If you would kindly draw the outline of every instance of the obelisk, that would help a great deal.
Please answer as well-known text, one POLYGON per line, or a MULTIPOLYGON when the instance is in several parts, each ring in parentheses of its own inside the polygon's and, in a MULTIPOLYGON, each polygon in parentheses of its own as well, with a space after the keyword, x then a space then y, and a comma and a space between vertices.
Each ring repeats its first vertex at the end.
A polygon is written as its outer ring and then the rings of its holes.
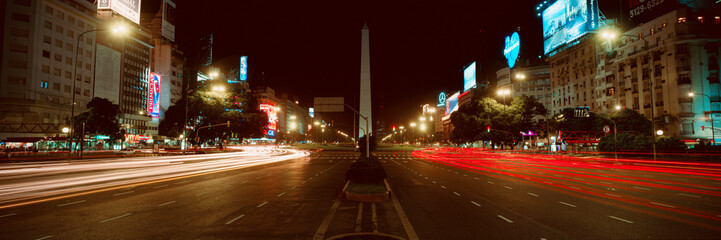
MULTIPOLYGON (((371 84, 369 48, 369 30, 365 22, 361 30, 362 34, 361 59, 360 84, 360 103, 359 110, 360 114, 367 117, 368 125, 367 123, 368 129, 364 129, 372 134, 372 122, 371 88, 371 84)), ((366 120, 364 118, 359 116, 359 127, 365 128, 366 124, 366 120)), ((363 131, 359 131, 359 138, 363 136, 363 131)))

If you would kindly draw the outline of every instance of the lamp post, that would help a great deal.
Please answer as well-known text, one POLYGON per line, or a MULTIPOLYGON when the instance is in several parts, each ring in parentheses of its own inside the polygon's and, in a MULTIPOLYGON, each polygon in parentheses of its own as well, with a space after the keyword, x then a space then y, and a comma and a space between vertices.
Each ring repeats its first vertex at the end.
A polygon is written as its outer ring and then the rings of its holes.
MULTIPOLYGON (((111 31, 115 33, 122 33, 126 32, 125 26, 121 25, 111 29, 93 29, 85 31, 79 34, 76 40, 75 49, 75 53, 73 73, 73 77, 71 109, 71 128, 73 129, 75 128, 74 121, 74 116, 76 101, 75 103, 76 97, 76 82, 80 80, 77 78, 77 68, 79 49, 79 42, 83 35, 91 32, 102 31, 111 31)), ((72 158, 74 148, 73 145, 73 140, 75 131, 70 131, 70 142, 69 146, 70 152, 70 158, 72 158)))
MULTIPOLYGON (((709 119, 711 122, 711 127, 712 137, 711 144, 714 145, 715 145, 715 133, 713 117, 713 113, 709 113, 709 119)), ((701 95, 707 97, 709 100, 709 107, 711 104, 711 99, 709 95, 702 93, 698 93, 698 95, 701 95)), ((696 93, 692 92, 690 92, 688 93, 689 97, 693 97, 696 93)))
MULTIPOLYGON (((652 144, 653 150, 653 157, 655 161, 657 156, 656 143, 656 133, 654 108, 655 102, 654 103, 653 80, 653 60, 650 55, 649 45, 647 40, 640 35, 640 36, 633 35, 621 34, 621 36, 631 37, 635 37, 637 39, 643 40, 647 59, 649 67, 649 86, 651 105, 650 103, 651 109, 651 116, 652 128, 651 133, 653 140, 652 144)), ((609 40, 615 39, 617 36, 617 34, 611 31, 602 31, 601 36, 609 40)))

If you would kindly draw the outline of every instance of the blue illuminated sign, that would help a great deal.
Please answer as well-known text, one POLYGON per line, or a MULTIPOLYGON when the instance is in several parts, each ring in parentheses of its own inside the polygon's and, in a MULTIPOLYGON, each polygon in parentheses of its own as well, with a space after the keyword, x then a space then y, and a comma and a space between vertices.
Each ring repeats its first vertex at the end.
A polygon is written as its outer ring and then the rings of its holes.
POLYGON ((267 132, 267 136, 272 136, 270 137, 275 136, 275 131, 273 130, 268 130, 267 132))
POLYGON ((240 73, 239 80, 244 81, 248 80, 247 79, 247 56, 241 56, 240 59, 240 73))
POLYGON ((460 93, 458 92, 457 92, 446 99, 446 108, 445 115, 449 115, 453 112, 457 110, 458 110, 458 97, 460 93))
POLYGON ((441 92, 438 97, 438 101, 439 101, 438 105, 445 105, 446 99, 446 94, 445 92, 441 92))
POLYGON ((517 32, 513 32, 511 36, 506 36, 505 40, 504 55, 507 60, 507 61, 509 68, 513 68, 515 64, 519 54, 520 48, 520 42, 519 35, 517 32))
POLYGON ((474 62, 464 70, 464 92, 467 91, 472 88, 476 87, 476 62, 474 62))
POLYGON ((542 15, 543 23, 544 54, 548 54, 560 47, 573 41, 586 34, 590 30, 594 30, 598 27, 599 21, 599 15, 598 11, 597 0, 559 0, 544 10, 542 15))
POLYGON ((314 109, 315 108, 311 107, 309 109, 309 114, 311 118, 314 118, 314 109))

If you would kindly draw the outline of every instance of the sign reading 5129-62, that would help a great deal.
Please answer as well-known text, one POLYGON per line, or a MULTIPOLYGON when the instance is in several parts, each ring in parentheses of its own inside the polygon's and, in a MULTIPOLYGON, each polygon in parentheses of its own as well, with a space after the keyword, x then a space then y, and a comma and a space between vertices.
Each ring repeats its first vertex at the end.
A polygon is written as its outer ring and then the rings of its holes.
POLYGON ((656 15, 664 14, 669 7, 673 5, 674 0, 628 0, 628 7, 629 19, 635 20, 642 17, 641 21, 657 17, 656 15))

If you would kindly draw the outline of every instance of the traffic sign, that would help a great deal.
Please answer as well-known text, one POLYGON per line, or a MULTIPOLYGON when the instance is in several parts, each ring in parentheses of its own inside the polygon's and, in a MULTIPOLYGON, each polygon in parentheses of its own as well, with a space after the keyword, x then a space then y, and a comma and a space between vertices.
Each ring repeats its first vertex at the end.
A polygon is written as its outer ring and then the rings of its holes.
POLYGON ((603 130, 605 133, 609 133, 610 131, 610 127, 607 125, 603 127, 603 130))
POLYGON ((586 106, 581 106, 583 107, 576 107, 574 111, 574 117, 590 117, 590 107, 586 106))

